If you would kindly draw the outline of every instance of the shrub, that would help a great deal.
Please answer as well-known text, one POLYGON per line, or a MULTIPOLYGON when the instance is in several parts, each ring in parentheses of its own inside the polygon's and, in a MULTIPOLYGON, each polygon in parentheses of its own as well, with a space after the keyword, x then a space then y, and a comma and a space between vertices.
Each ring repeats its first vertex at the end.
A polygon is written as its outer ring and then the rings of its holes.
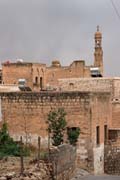
MULTIPOLYGON (((8 132, 7 123, 3 123, 2 127, 0 131, 0 157, 9 156, 20 156, 21 152, 21 148, 20 144, 18 144, 12 139, 14 138, 11 138, 8 132)), ((26 156, 30 154, 29 149, 23 146, 22 148, 22 152, 24 156, 26 156)))
POLYGON ((68 135, 68 139, 70 143, 70 144, 75 145, 76 145, 78 138, 80 134, 80 128, 78 127, 76 128, 68 128, 67 135, 68 135))

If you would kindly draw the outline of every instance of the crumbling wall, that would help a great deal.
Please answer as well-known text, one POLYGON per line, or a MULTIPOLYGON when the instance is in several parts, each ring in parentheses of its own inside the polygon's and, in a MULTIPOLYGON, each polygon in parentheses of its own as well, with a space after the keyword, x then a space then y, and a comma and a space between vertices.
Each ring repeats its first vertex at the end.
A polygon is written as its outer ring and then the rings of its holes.
POLYGON ((73 146, 67 144, 63 144, 52 150, 50 155, 50 159, 53 165, 54 173, 54 177, 59 180, 63 179, 65 180, 69 179, 74 175, 76 166, 76 148, 73 146))
POLYGON ((119 146, 114 144, 114 143, 111 142, 110 144, 105 146, 105 153, 104 157, 105 155, 104 167, 105 173, 113 175, 120 175, 120 144, 119 146))

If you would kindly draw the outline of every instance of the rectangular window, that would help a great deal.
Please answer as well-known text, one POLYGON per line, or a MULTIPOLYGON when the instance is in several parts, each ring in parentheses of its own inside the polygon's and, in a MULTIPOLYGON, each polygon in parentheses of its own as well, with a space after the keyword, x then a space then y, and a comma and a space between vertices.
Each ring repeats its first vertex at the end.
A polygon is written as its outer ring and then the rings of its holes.
POLYGON ((1 102, 2 104, 1 100, 1 96, 0 98, 0 121, 2 121, 2 109, 1 102))
POLYGON ((106 144, 108 137, 108 130, 107 125, 104 125, 104 143, 106 144))
POLYGON ((109 134, 108 132, 109 136, 108 137, 110 141, 116 141, 116 140, 118 137, 118 131, 116 130, 109 130, 109 134))
POLYGON ((100 127, 98 125, 96 128, 96 144, 99 145, 100 143, 100 127))

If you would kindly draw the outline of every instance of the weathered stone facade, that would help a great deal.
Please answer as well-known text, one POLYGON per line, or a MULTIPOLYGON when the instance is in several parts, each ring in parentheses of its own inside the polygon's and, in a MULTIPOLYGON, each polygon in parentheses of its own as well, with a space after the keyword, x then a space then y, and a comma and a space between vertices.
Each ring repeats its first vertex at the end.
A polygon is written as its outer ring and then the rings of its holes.
POLYGON ((50 161, 51 161, 53 166, 53 170, 54 178, 58 179, 59 180, 63 180, 61 179, 67 180, 72 178, 75 173, 76 165, 76 147, 73 146, 68 144, 63 144, 59 146, 51 151, 50 156, 50 161))
POLYGON ((26 86, 30 87, 31 89, 36 90, 43 88, 44 88, 45 80, 45 66, 44 64, 32 63, 23 63, 19 62, 15 63, 8 63, 8 62, 3 64, 2 68, 3 84, 13 84, 18 85, 20 79, 25 79, 26 81, 26 86))
POLYGON ((62 67, 59 61, 53 61, 51 66, 47 67, 45 64, 33 63, 27 63, 19 61, 15 63, 6 62, 2 64, 2 80, 4 84, 1 87, 0 93, 1 99, 1 123, 5 121, 8 123, 10 134, 17 140, 19 140, 22 134, 24 140, 36 145, 38 136, 41 136, 42 147, 48 147, 48 135, 46 122, 49 111, 63 106, 67 114, 66 118, 68 127, 73 128, 80 127, 81 131, 77 146, 77 159, 78 165, 87 169, 92 170, 97 174, 104 172, 104 145, 109 138, 114 137, 116 142, 120 136, 120 78, 97 78, 103 76, 103 65, 102 36, 98 28, 95 37, 94 65, 90 66, 86 66, 83 60, 74 61, 70 66, 62 67), (17 87, 20 79, 27 81, 25 85, 31 88, 33 92, 20 92, 20 89, 12 90, 17 87), (7 88, 8 84, 13 84, 8 88, 7 88))
MULTIPOLYGON (((77 151, 78 163, 81 166, 92 170, 98 166, 102 157, 98 158, 96 154, 97 148, 104 145, 104 126, 109 127, 109 123, 111 118, 110 113, 110 109, 111 107, 107 104, 110 104, 110 93, 102 93, 73 92, 56 92, 32 93, 34 92, 28 93, 23 93, 19 92, 17 93, 1 93, 2 111, 2 121, 7 121, 9 128, 10 134, 17 140, 19 140, 20 136, 23 135, 24 141, 28 141, 33 144, 36 144, 38 135, 42 136, 41 137, 41 141, 43 146, 47 146, 48 140, 48 135, 46 130, 47 128, 46 119, 47 121, 47 115, 51 109, 62 107, 64 108, 67 114, 66 118, 68 127, 80 127, 81 131, 77 147, 77 151), (96 127, 99 127, 99 137, 97 137, 96 132, 96 127), (94 167, 94 162, 97 157, 97 163, 95 166, 94 167), (99 138, 99 142, 97 142, 97 138, 99 138)), ((104 154, 101 148, 101 154, 104 154)), ((101 167, 101 171, 103 171, 103 167, 101 167)))
POLYGON ((94 92, 109 92, 111 95, 111 110, 112 120, 109 127, 111 129, 120 130, 120 78, 107 78, 102 77, 104 78, 78 78, 64 79, 60 79, 59 82, 59 89, 62 91, 71 91, 94 92))

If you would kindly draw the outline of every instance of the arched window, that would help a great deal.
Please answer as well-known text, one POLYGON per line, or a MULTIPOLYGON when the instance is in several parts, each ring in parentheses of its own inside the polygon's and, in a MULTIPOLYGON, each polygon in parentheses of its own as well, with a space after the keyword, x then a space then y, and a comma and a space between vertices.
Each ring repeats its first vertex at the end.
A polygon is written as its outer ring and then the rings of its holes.
POLYGON ((36 75, 35 80, 35 84, 38 84, 38 77, 36 75))
POLYGON ((71 89, 74 88, 74 83, 69 83, 69 86, 71 89))

